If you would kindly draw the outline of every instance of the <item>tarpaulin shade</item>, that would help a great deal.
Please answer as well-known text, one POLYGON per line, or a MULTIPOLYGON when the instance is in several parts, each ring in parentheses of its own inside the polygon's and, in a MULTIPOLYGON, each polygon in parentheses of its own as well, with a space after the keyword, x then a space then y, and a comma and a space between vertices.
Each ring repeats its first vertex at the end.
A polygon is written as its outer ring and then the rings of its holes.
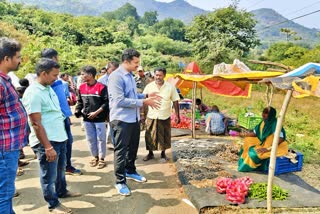
POLYGON ((204 88, 208 89, 212 93, 224 96, 243 97, 249 97, 251 94, 251 87, 250 83, 254 83, 260 81, 264 78, 269 77, 274 77, 280 75, 284 73, 278 72, 272 72, 250 71, 252 72, 238 73, 228 73, 209 75, 183 74, 179 73, 168 76, 168 81, 175 85, 180 90, 183 95, 187 94, 189 90, 193 88, 193 82, 197 82, 197 88, 204 88))
POLYGON ((308 96, 316 96, 320 97, 320 64, 316 63, 308 63, 292 71, 277 77, 273 78, 265 78, 260 82, 271 82, 275 87, 286 90, 293 89, 293 96, 298 98, 308 96))

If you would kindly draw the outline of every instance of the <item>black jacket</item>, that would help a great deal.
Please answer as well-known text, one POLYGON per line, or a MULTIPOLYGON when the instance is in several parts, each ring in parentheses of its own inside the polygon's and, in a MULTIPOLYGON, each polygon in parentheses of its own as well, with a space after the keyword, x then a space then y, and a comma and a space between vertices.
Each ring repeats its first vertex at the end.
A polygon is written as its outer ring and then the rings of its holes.
POLYGON ((91 122, 105 122, 109 114, 109 104, 107 88, 104 84, 97 82, 93 85, 89 85, 86 83, 81 84, 78 92, 76 109, 75 110, 75 115, 76 117, 83 116, 84 121, 91 122), (97 115, 97 117, 93 119, 88 119, 88 114, 95 111, 99 109, 100 107, 103 108, 103 111, 97 115))

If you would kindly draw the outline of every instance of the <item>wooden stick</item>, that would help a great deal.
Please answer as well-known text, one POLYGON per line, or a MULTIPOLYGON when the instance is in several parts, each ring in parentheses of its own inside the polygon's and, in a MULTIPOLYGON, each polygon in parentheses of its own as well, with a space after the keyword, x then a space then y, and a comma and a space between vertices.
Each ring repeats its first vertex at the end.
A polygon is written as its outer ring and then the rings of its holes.
POLYGON ((268 68, 267 67, 267 71, 277 72, 281 72, 285 73, 289 71, 282 69, 268 68))
POLYGON ((249 60, 249 62, 256 64, 261 64, 266 65, 277 66, 282 68, 286 70, 287 72, 292 70, 290 66, 287 66, 283 64, 269 61, 265 61, 253 60, 249 60))
POLYGON ((272 213, 272 189, 276 160, 276 154, 279 141, 280 132, 281 132, 282 125, 286 112, 288 105, 290 101, 293 90, 288 90, 285 97, 279 116, 277 120, 276 131, 275 129, 274 137, 272 145, 270 160, 268 175, 267 197, 267 213, 272 213))
POLYGON ((196 96, 197 82, 195 81, 193 81, 193 85, 192 98, 192 138, 194 139, 196 138, 195 129, 195 121, 196 117, 195 113, 196 107, 196 96))

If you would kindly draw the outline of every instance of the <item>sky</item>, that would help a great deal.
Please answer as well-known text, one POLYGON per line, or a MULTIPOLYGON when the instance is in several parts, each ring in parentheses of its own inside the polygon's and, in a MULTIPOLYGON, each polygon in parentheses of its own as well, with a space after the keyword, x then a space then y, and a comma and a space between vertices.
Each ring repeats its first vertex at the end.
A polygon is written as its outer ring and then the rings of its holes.
MULTIPOLYGON (((271 8, 273 9, 285 17, 289 19, 295 18, 315 11, 320 10, 320 0, 240 0, 239 7, 245 9, 249 11, 262 8, 271 8)), ((229 5, 233 2, 230 0, 184 0, 194 6, 201 8, 205 10, 211 10, 224 7, 229 5)), ((295 22, 310 28, 315 28, 320 29, 320 11, 313 14, 305 17, 294 20, 295 22)), ((162 2, 171 2, 174 0, 156 0, 162 2)))

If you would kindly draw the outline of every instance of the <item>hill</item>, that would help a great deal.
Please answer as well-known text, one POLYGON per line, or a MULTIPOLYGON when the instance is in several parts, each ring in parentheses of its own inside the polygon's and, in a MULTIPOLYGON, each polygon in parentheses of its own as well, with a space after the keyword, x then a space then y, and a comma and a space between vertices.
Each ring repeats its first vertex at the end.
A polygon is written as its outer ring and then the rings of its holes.
POLYGON ((37 6, 38 7, 46 10, 63 13, 67 13, 75 15, 85 15, 98 16, 104 12, 108 12, 113 11, 119 8, 125 4, 129 3, 137 8, 137 13, 141 16, 147 11, 157 11, 159 16, 159 20, 162 20, 168 17, 181 20, 187 23, 191 22, 194 16, 205 13, 206 11, 199 8, 193 6, 183 0, 176 0, 172 2, 168 3, 158 2, 154 0, 116 0, 118 1, 110 0, 97 0, 93 1, 89 0, 71 0, 67 1, 61 0, 50 1, 28 0, 9 0, 10 2, 21 3, 27 5, 37 6))
MULTIPOLYGON (((189 24, 195 16, 201 14, 207 13, 209 12, 196 7, 195 7, 183 0, 178 0, 168 3, 159 2, 154 0, 95 0, 94 3, 90 0, 71 0, 67 1, 61 0, 50 1, 28 0, 10 0, 8 1, 29 5, 33 5, 46 10, 62 13, 67 13, 75 15, 85 15, 98 16, 104 12, 108 12, 113 11, 128 3, 137 8, 137 12, 141 16, 147 11, 157 11, 159 20, 162 20, 168 17, 181 20, 189 24)), ((316 29, 310 29, 287 19, 272 9, 265 8, 252 11, 250 11, 254 14, 255 18, 258 22, 256 28, 259 37, 263 44, 269 45, 268 44, 279 41, 285 41, 286 35, 280 32, 280 28, 288 28, 298 33, 295 35, 303 39, 298 41, 299 43, 314 44, 320 40, 317 34, 320 31, 316 29), (270 27, 267 27, 281 22, 286 22, 282 24, 270 27)))
POLYGON ((303 39, 296 42, 298 42, 311 44, 319 42, 319 38, 317 34, 319 30, 315 29, 311 29, 303 26, 292 21, 288 21, 288 19, 284 17, 280 14, 275 11, 276 10, 265 8, 255 10, 250 12, 254 14, 257 23, 256 28, 259 37, 262 41, 270 43, 271 42, 282 41, 286 41, 286 35, 280 32, 281 28, 287 28, 296 32, 296 36, 300 37, 303 39), (278 25, 276 24, 283 22, 283 24, 278 25))

